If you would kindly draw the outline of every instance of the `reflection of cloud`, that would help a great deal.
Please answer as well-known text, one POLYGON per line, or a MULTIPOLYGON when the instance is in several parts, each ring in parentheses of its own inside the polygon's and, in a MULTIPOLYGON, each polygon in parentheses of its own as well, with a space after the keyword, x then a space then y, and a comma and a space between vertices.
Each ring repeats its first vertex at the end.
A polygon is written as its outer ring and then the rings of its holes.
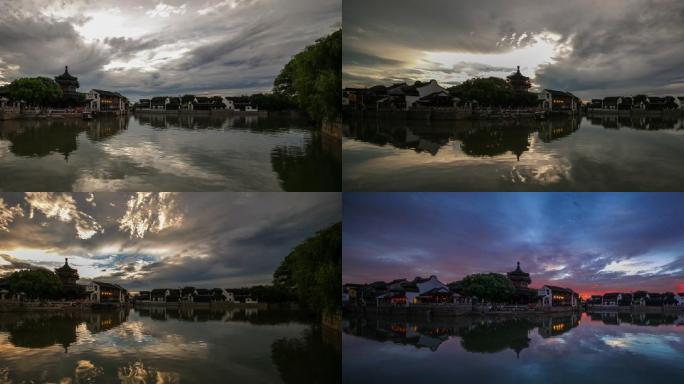
POLYGON ((130 364, 128 366, 119 368, 118 373, 118 377, 122 384, 141 384, 151 382, 159 384, 171 384, 180 383, 180 375, 175 372, 169 372, 159 371, 148 366, 146 369, 143 363, 138 361, 130 364))
POLYGON ((124 231, 129 231, 131 239, 132 237, 144 238, 146 232, 157 233, 167 228, 179 227, 182 223, 183 217, 176 206, 175 193, 146 193, 140 192, 130 197, 127 204, 127 209, 123 216, 119 221, 119 228, 124 231))
POLYGON ((23 210, 21 208, 18 204, 12 207, 5 204, 4 199, 0 198, 0 231, 9 232, 8 225, 14 221, 14 218, 20 216, 24 216, 23 210))
POLYGON ((161 173, 198 178, 220 182, 225 179, 222 175, 211 173, 199 167, 192 165, 189 160, 178 155, 163 151, 156 146, 150 143, 144 143, 134 146, 125 146, 117 148, 109 144, 104 144, 101 149, 109 155, 116 158, 123 158, 136 164, 141 167, 147 167, 156 169, 161 173))
POLYGON ((672 335, 654 335, 638 333, 626 333, 621 336, 606 335, 601 338, 606 345, 614 349, 624 350, 633 353, 660 358, 678 358, 678 354, 669 343, 673 343, 677 344, 682 342, 681 337, 672 335))
POLYGON ((30 212, 29 217, 33 219, 35 210, 39 211, 48 218, 55 218, 62 222, 69 223, 73 222, 79 238, 84 239, 88 239, 92 237, 97 233, 102 233, 103 229, 94 218, 78 209, 75 200, 71 194, 60 194, 48 192, 27 192, 25 199, 30 207, 30 212))
POLYGON ((87 360, 80 360, 77 364, 74 375, 76 384, 81 383, 89 383, 93 382, 98 376, 102 376, 104 372, 103 368, 97 367, 91 362, 87 360))

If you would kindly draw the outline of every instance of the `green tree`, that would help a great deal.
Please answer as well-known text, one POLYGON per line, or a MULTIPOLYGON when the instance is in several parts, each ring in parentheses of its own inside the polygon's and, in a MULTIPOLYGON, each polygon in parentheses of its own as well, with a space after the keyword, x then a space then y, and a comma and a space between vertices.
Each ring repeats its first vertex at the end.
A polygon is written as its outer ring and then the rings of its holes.
POLYGON ((43 77, 38 77, 34 78, 23 78, 15 80, 7 86, 7 91, 10 95, 10 99, 17 101, 23 101, 31 105, 43 107, 51 105, 55 103, 62 98, 62 92, 60 87, 54 80, 43 77))
POLYGON ((324 312, 334 312, 339 310, 341 306, 341 297, 340 293, 341 281, 341 222, 323 230, 296 247, 284 260, 274 274, 274 286, 296 297, 298 301, 314 312, 320 314, 324 312))
POLYGON ((14 293, 25 293, 28 298, 33 299, 54 299, 60 297, 62 293, 62 286, 61 282, 55 273, 45 269, 37 269, 35 270, 23 270, 12 273, 8 278, 10 286, 10 290, 14 293))
POLYGON ((319 122, 326 120, 331 121, 339 117, 341 109, 341 76, 342 38, 341 29, 332 34, 319 40, 315 43, 296 55, 292 59, 283 69, 274 82, 273 92, 278 95, 282 95, 293 99, 299 107, 306 111, 311 118, 319 122))
POLYGON ((512 283, 506 276, 495 273, 488 273, 486 274, 475 274, 467 276, 461 281, 461 289, 464 294, 470 296, 475 296, 486 301, 497 302, 506 302, 510 300, 515 293, 515 289, 512 283))
POLYGON ((487 78, 477 78, 469 79, 458 85, 448 89, 451 95, 458 97, 464 101, 477 101, 480 106, 496 107, 500 107, 517 106, 515 107, 536 106, 538 103, 536 94, 527 92, 521 93, 515 93, 509 83, 504 79, 493 77, 487 78))

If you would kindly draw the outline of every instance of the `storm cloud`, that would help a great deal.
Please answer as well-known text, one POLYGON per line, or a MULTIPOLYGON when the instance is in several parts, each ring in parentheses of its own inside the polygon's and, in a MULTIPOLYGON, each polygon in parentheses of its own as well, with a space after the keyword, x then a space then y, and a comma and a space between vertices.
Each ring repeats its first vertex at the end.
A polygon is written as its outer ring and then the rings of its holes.
POLYGON ((166 0, 155 2, 142 2, 130 0, 92 2, 87 0, 32 0, 19 2, 0 0, 0 85, 21 77, 60 75, 68 64, 71 75, 78 76, 82 92, 95 88, 118 91, 131 98, 154 95, 209 94, 237 95, 271 90, 274 79, 293 55, 341 26, 341 0, 217 0, 195 1, 166 0))
POLYGON ((3 227, 0 231, 0 275, 24 268, 54 268, 62 265, 65 258, 69 258, 69 264, 78 270, 83 282, 93 279, 115 282, 133 290, 157 287, 174 287, 183 285, 232 287, 270 283, 275 269, 294 247, 320 230, 341 220, 341 196, 336 193, 97 193, 2 193, 0 197, 0 215, 3 227))
POLYGON ((465 193, 443 194, 421 193, 351 193, 344 196, 343 251, 343 281, 354 283, 435 275, 446 283, 458 280, 469 274, 488 272, 506 273, 515 269, 516 262, 520 261, 522 269, 531 274, 533 287, 550 284, 570 287, 583 294, 642 289, 658 291, 684 291, 684 194, 576 193, 465 193))
POLYGON ((400 81, 406 78, 422 79, 433 78, 446 83, 452 83, 476 76, 505 76, 518 65, 537 87, 568 90, 585 98, 642 93, 665 95, 676 95, 684 93, 684 34, 684 3, 676 0, 608 0, 599 2, 588 0, 567 1, 501 0, 430 0, 422 2, 407 0, 393 1, 390 8, 381 0, 350 0, 343 3, 344 23, 343 79, 346 86, 366 86, 378 82, 400 81), (357 58, 370 56, 375 59, 360 62, 357 58))

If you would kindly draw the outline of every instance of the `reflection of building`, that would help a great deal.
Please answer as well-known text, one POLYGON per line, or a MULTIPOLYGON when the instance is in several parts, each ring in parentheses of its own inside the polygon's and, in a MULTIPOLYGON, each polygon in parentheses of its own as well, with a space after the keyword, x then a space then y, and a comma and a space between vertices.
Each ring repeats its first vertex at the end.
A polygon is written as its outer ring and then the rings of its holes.
POLYGON ((579 325, 579 315, 574 312, 568 316, 556 317, 557 316, 542 318, 541 323, 538 330, 540 335, 545 338, 555 336, 562 334, 579 325))

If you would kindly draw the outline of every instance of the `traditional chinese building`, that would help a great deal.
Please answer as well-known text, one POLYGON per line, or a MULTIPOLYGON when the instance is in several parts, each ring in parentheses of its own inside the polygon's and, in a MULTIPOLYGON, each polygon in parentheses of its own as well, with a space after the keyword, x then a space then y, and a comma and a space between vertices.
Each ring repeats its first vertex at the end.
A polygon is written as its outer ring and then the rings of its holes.
POLYGON ((508 82, 516 93, 521 93, 528 92, 531 87, 531 83, 530 78, 525 76, 521 74, 519 65, 516 72, 508 76, 507 79, 508 82))
POLYGON ((65 293, 74 293, 79 290, 79 286, 76 281, 80 278, 76 269, 72 268, 68 265, 68 258, 65 258, 65 264, 61 267, 54 270, 60 280, 62 284, 65 293))
POLYGON ((531 283, 531 279, 529 273, 523 272, 520 267, 520 262, 517 262, 517 267, 514 271, 506 273, 508 277, 516 288, 527 288, 530 283, 531 283))
POLYGON ((61 89, 63 94, 63 104, 66 106, 75 106, 79 105, 80 101, 80 97, 78 91, 79 86, 78 78, 71 75, 68 71, 68 66, 65 66, 65 70, 63 74, 55 77, 55 81, 57 82, 61 89))

